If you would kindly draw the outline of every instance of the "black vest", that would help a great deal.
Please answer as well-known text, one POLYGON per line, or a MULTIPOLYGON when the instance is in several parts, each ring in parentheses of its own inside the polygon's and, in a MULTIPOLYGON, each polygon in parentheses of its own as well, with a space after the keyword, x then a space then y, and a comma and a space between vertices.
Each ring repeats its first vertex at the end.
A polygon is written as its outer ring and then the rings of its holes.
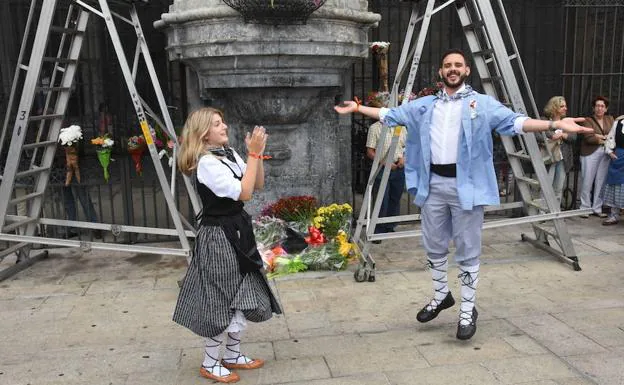
MULTIPOLYGON (((251 219, 248 213, 243 209, 244 203, 241 201, 236 201, 230 198, 219 197, 211 190, 206 186, 197 180, 197 190, 203 204, 203 208, 196 218, 202 226, 220 226, 224 232, 226 237, 236 252, 240 270, 242 274, 261 269, 264 266, 256 244, 251 219)), ((224 162, 220 161, 232 171, 234 178, 241 180, 243 175, 239 176, 224 162)))

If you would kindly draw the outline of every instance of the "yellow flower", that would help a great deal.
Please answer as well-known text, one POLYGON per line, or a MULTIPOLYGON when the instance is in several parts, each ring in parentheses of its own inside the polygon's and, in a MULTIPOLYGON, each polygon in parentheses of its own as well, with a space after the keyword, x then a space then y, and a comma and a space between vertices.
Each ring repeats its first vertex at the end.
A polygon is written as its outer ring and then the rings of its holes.
POLYGON ((335 240, 339 242, 341 244, 347 242, 347 235, 343 230, 339 230, 337 235, 335 238, 335 240))
POLYGON ((323 222, 323 218, 319 216, 313 218, 313 223, 314 227, 321 229, 323 222))
POLYGON ((352 244, 348 242, 343 242, 345 243, 340 243, 338 252, 343 256, 345 256, 349 255, 353 245, 352 244))

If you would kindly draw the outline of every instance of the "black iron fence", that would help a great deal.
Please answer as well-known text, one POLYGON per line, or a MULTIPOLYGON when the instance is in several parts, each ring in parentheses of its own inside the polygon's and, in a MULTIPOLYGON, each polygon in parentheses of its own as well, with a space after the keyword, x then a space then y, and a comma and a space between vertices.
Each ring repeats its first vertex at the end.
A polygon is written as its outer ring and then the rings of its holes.
MULTIPOLYGON (((596 95, 601 94, 611 98, 610 112, 615 115, 624 113, 624 47, 624 4, 618 0, 502 0, 527 73, 538 109, 542 109, 551 96, 564 95, 568 101, 569 116, 588 116, 591 112, 590 100, 596 95)), ((468 51, 463 31, 454 9, 451 5, 434 16, 420 60, 419 72, 415 79, 414 92, 431 85, 437 78, 440 55, 448 48, 460 48, 468 51)), ((382 22, 369 33, 369 41, 390 41, 390 49, 388 53, 390 84, 394 81, 400 54, 409 20, 412 3, 398 0, 370 0, 369 9, 382 15, 382 22)), ((365 154, 366 135, 371 121, 358 116, 353 119, 352 138, 353 191, 355 195, 364 192, 371 165, 365 154)), ((379 89, 379 76, 374 56, 370 56, 353 65, 352 95, 364 99, 368 93, 379 89)), ((510 183, 514 180, 509 175, 510 168, 500 142, 495 138, 495 165, 499 180, 502 201, 513 201, 518 197, 510 183)), ((574 147, 574 165, 567 176, 562 207, 568 209, 578 207, 579 175, 579 142, 574 147)), ((472 76, 467 80, 477 91, 481 86, 478 76, 472 76)))

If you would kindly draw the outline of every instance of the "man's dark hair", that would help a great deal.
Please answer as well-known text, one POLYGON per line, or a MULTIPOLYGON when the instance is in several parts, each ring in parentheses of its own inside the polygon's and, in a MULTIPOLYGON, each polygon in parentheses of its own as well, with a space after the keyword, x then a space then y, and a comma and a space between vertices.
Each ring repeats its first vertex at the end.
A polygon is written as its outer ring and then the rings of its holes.
POLYGON ((598 101, 603 101, 605 105, 605 107, 609 108, 609 102, 607 98, 603 96, 597 96, 593 99, 592 106, 592 107, 596 107, 595 106, 598 101))
POLYGON ((464 52, 460 49, 456 48, 452 48, 447 50, 442 54, 440 62, 440 68, 442 68, 444 60, 447 56, 453 54, 457 54, 461 55, 464 59, 465 60, 466 66, 470 66, 470 62, 468 58, 464 52))

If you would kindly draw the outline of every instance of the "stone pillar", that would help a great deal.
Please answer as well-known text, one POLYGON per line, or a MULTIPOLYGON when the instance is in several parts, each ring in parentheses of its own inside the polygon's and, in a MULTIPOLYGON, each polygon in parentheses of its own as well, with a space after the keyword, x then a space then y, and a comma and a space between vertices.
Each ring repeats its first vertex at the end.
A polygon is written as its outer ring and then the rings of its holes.
POLYGON ((231 146, 244 152, 244 135, 256 125, 264 125, 270 134, 266 152, 274 158, 266 162, 266 186, 251 205, 251 211, 256 211, 267 203, 288 195, 314 195, 323 203, 351 201, 351 155, 350 122, 346 119, 340 119, 333 109, 336 100, 350 96, 350 67, 355 59, 366 56, 368 52, 367 30, 379 21, 380 15, 367 12, 367 2, 358 0, 329 0, 309 18, 305 25, 280 25, 246 24, 238 13, 218 0, 175 0, 169 11, 154 25, 167 29, 169 60, 182 60, 198 74, 198 91, 205 104, 222 109, 230 129, 231 146))

